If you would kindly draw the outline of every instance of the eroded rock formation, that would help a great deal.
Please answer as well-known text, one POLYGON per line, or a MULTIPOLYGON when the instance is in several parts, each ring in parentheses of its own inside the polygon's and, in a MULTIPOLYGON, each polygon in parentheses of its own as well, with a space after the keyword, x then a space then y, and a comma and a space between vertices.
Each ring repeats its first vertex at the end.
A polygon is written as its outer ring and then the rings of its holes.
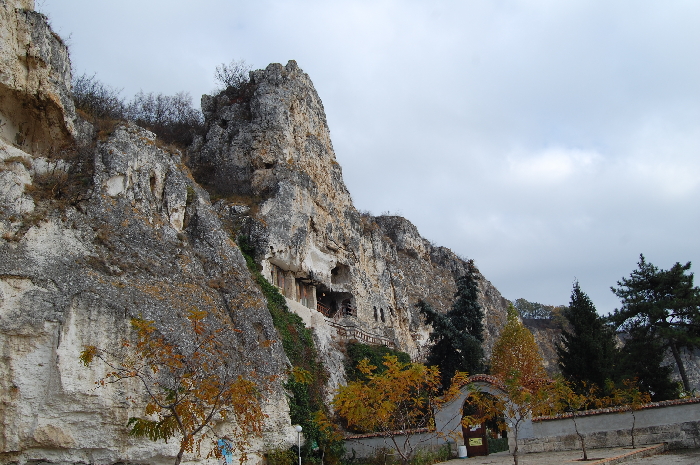
POLYGON ((33 10, 34 0, 3 0, 0 4, 0 96, 0 133, 2 137, 29 153, 34 153, 55 151, 70 144, 75 134, 74 122, 75 110, 70 91, 70 62, 67 48, 59 36, 52 32, 44 15, 33 10))
MULTIPOLYGON (((177 451, 176 445, 128 437, 125 425, 129 417, 138 415, 144 404, 126 402, 127 396, 142 398, 140 384, 128 383, 96 389, 94 384, 106 367, 82 368, 77 357, 85 344, 117 349, 122 339, 129 337, 129 318, 140 317, 155 321, 158 328, 176 342, 188 339, 186 315, 197 308, 226 317, 240 333, 229 332, 230 356, 240 360, 242 373, 252 368, 265 375, 279 375, 285 371, 286 358, 279 342, 268 346, 261 342, 277 338, 261 292, 252 281, 240 252, 224 230, 205 193, 189 177, 178 156, 156 148, 154 135, 134 126, 122 126, 94 149, 94 184, 75 204, 55 205, 55 200, 38 200, 40 217, 27 215, 3 216, 0 226, 4 239, 0 246, 0 341, 4 361, 0 378, 3 401, 0 411, 2 462, 39 459, 60 463, 109 463, 127 460, 137 463, 169 463, 177 451)), ((267 398, 266 410, 270 415, 266 440, 280 442, 292 435, 285 395, 279 384, 267 398)), ((23 155, 4 144, 0 149, 4 164, 21 179, 31 180, 45 161, 23 155), (6 153, 15 154, 14 162, 4 157, 6 153)), ((9 205, 24 205, 33 198, 20 193, 9 205)), ((60 168, 52 167, 51 175, 59 176, 60 168)), ((225 432, 227 426, 223 422, 216 427, 225 432)), ((24 189, 38 186, 23 184, 24 189)))
MULTIPOLYGON (((451 306, 455 278, 466 271, 466 262, 449 250, 429 244, 405 218, 362 214, 354 208, 334 154, 322 104, 307 75, 292 61, 285 66, 274 64, 253 73, 250 85, 202 100, 208 131, 188 153, 193 175, 178 153, 161 149, 153 133, 125 123, 99 133, 76 116, 70 96, 70 64, 65 46, 28 0, 0 1, 0 244, 0 426, 0 460, 4 463, 171 463, 178 446, 128 436, 126 420, 142 411, 144 397, 140 384, 124 382, 97 389, 93 383, 106 373, 104 368, 85 369, 77 358, 85 345, 116 347, 130 335, 129 319, 138 316, 155 321, 157 328, 174 342, 188 340, 186 312, 197 307, 225 319, 238 330, 227 335, 228 357, 239 360, 242 374, 250 370, 284 379, 288 362, 275 331, 263 297, 234 241, 239 234, 251 238, 266 277, 283 291, 291 308, 313 327, 330 376, 329 397, 334 386, 344 381, 342 345, 349 338, 392 345, 420 359, 429 332, 414 308, 418 299, 426 299, 443 312, 451 306)), ((255 453, 294 442, 285 391, 278 382, 265 397, 267 419, 264 437, 252 446, 255 453)), ((480 283, 487 333, 487 353, 505 319, 505 300, 485 278, 480 283)), ((212 434, 223 436, 231 425, 219 420, 212 434)), ((187 455, 186 462, 205 460, 187 455)))
MULTIPOLYGON (((197 180, 219 199, 216 206, 236 234, 249 235, 256 246, 265 276, 281 288, 288 299, 326 314, 343 336, 354 328, 381 342, 391 344, 419 358, 429 332, 414 307, 418 299, 425 299, 443 312, 450 308, 455 290, 455 278, 466 272, 466 262, 449 250, 429 243, 408 220, 395 216, 375 217, 357 212, 342 178, 342 171, 335 157, 322 104, 309 78, 293 60, 285 66, 275 64, 251 73, 251 82, 242 89, 229 89, 215 97, 203 96, 202 106, 206 119, 207 134, 190 151, 190 164, 197 180)), ((481 279, 482 301, 486 315, 486 344, 488 353, 499 328, 505 321, 506 302, 487 280, 481 279)))

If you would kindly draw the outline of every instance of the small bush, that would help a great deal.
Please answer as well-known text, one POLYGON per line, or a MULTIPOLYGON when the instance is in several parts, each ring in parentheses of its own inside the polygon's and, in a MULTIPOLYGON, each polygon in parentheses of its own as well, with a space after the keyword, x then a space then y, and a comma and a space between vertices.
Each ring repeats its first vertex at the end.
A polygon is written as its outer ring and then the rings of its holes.
POLYGON ((297 455, 295 451, 290 449, 275 449, 266 453, 265 456, 268 465, 293 465, 297 463, 297 455))
POLYGON ((43 173, 34 175, 31 185, 26 186, 25 190, 37 204, 43 201, 49 201, 56 207, 62 209, 69 205, 75 205, 87 198, 88 189, 92 186, 92 177, 94 170, 93 150, 89 147, 72 147, 50 154, 48 158, 51 164, 51 169, 43 173))
POLYGON ((444 462, 451 459, 452 457, 451 449, 449 444, 444 444, 446 445, 436 450, 427 447, 418 450, 410 460, 411 465, 430 465, 441 462, 444 462))
POLYGON ((223 63, 215 68, 215 79, 220 86, 221 90, 225 90, 231 87, 236 88, 240 88, 249 82, 249 73, 253 68, 244 61, 246 60, 233 60, 228 64, 223 63))
POLYGON ((91 117, 95 118, 124 119, 126 106, 124 100, 120 95, 122 90, 114 88, 103 83, 96 78, 96 74, 90 75, 85 73, 74 78, 72 84, 73 99, 77 109, 81 110, 91 117))
POLYGON ((508 442, 508 438, 491 438, 487 438, 489 452, 490 454, 509 450, 508 442))
POLYGON ((350 341, 346 346, 347 354, 347 358, 345 362, 345 369, 348 381, 366 381, 367 377, 356 368, 359 362, 364 359, 368 359, 371 364, 378 367, 377 373, 382 373, 385 369, 383 362, 386 355, 396 356, 401 363, 411 363, 410 356, 406 353, 392 349, 383 345, 368 345, 354 341, 350 341))

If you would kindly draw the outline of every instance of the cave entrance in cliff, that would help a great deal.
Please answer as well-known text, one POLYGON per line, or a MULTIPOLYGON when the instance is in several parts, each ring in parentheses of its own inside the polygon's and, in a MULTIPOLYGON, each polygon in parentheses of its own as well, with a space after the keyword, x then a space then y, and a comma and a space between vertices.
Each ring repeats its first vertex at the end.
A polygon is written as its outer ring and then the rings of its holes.
POLYGON ((317 310, 329 318, 339 318, 356 316, 355 301, 353 295, 348 292, 333 292, 321 283, 316 288, 317 310))

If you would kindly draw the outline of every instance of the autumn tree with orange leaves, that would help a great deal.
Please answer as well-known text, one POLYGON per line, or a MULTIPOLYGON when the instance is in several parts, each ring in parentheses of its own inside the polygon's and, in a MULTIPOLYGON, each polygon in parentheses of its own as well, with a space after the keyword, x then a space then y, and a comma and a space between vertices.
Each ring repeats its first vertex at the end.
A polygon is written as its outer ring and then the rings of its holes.
MULTIPOLYGON (((237 331, 203 311, 191 311, 187 317, 191 328, 192 339, 176 344, 157 330, 154 322, 138 318, 131 319, 131 326, 135 333, 136 342, 123 341, 124 353, 117 354, 94 346, 86 346, 79 356, 84 365, 89 366, 96 358, 107 365, 110 371, 96 383, 102 385, 135 378, 141 382, 148 398, 142 417, 131 417, 128 423, 131 435, 147 437, 154 441, 179 437, 180 445, 174 464, 180 465, 184 452, 200 455, 200 446, 216 421, 232 420, 234 428, 225 441, 226 447, 240 452, 243 462, 251 438, 261 436, 264 418, 260 403, 260 381, 253 373, 243 377, 225 350, 226 331, 237 331)), ((210 455, 221 456, 222 452, 219 447, 214 447, 210 455)))
POLYGON ((358 365, 358 370, 366 376, 366 380, 357 380, 340 387, 333 401, 333 406, 337 414, 344 419, 349 427, 364 432, 381 432, 391 441, 403 464, 409 463, 415 452, 432 438, 429 437, 422 441, 411 441, 418 429, 434 426, 433 412, 441 406, 457 397, 460 392, 460 388, 467 384, 467 374, 460 372, 456 373, 449 388, 441 393, 441 376, 438 368, 434 366, 430 367, 417 363, 401 363, 396 356, 387 355, 384 359, 385 370, 380 372, 364 358, 358 365))
POLYGON ((491 374, 504 381, 510 377, 517 376, 521 384, 526 387, 532 384, 537 384, 547 377, 542 358, 533 335, 522 323, 518 318, 516 309, 510 304, 507 313, 507 322, 494 346, 491 361, 491 374))
POLYGON ((640 410, 643 406, 651 402, 651 397, 649 393, 642 391, 636 378, 623 380, 622 386, 612 390, 612 405, 619 405, 624 407, 624 412, 630 412, 632 417, 631 436, 631 447, 635 450, 635 438, 636 412, 640 410))
POLYGON ((554 407, 550 394, 551 390, 551 381, 547 379, 542 359, 532 333, 521 322, 514 307, 510 305, 508 309, 507 322, 494 346, 491 361, 491 371, 499 383, 498 390, 492 395, 474 391, 470 396, 470 402, 476 410, 482 413, 480 418, 469 420, 477 424, 491 418, 505 417, 515 440, 513 454, 514 464, 518 465, 518 436, 522 425, 532 416, 551 411, 554 407))

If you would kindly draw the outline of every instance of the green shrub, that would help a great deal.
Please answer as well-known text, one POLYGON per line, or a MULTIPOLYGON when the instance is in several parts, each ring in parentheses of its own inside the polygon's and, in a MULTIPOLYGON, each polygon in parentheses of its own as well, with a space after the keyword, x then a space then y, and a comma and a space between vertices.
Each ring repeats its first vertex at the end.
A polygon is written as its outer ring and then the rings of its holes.
POLYGON ((436 450, 428 447, 420 449, 415 453, 411 460, 411 465, 430 465, 441 462, 444 462, 452 458, 452 452, 449 444, 445 444, 444 446, 436 450))
POLYGON ((268 465, 295 465, 297 462, 297 456, 296 452, 290 449, 275 449, 266 453, 265 456, 268 465))
POLYGON ((488 442, 488 449, 490 454, 509 450, 508 442, 508 438, 487 438, 488 442))

